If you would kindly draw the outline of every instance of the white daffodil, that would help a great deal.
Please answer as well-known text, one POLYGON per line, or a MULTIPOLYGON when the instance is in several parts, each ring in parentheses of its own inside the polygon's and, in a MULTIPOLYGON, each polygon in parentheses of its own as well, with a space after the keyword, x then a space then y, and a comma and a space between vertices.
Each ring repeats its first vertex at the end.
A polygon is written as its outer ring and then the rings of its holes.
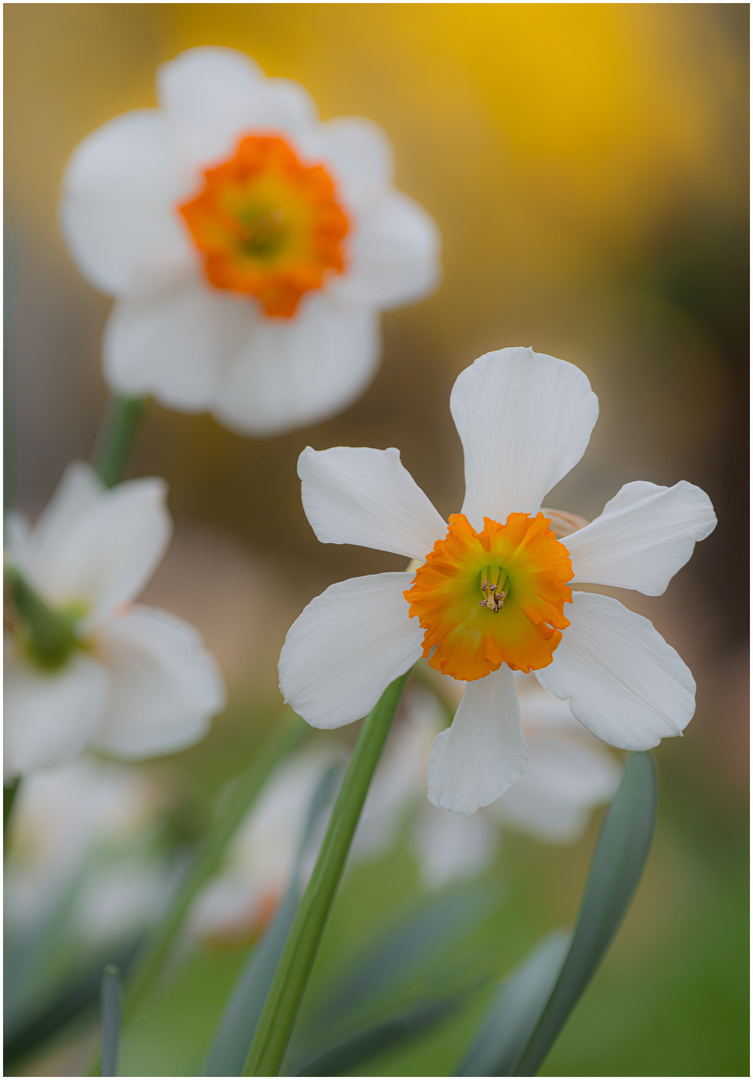
POLYGON ((444 521, 401 464, 398 451, 340 447, 320 452, 307 448, 298 459, 304 509, 320 541, 359 544, 404 555, 421 563, 416 571, 377 574, 337 583, 313 600, 290 629, 279 661, 281 688, 287 702, 314 727, 333 728, 361 718, 376 703, 385 687, 425 655, 432 667, 467 684, 452 725, 435 739, 429 761, 429 799, 438 806, 469 814, 501 797, 523 773, 528 757, 513 671, 533 672, 546 691, 569 704, 574 716, 602 740, 624 749, 645 750, 682 731, 694 714, 695 684, 687 667, 647 620, 606 595, 570 590, 574 583, 619 586, 658 596, 717 522, 706 493, 685 481, 668 488, 641 481, 625 485, 590 525, 570 514, 540 508, 545 495, 582 457, 597 417, 598 404, 585 375, 576 366, 529 349, 510 348, 484 355, 457 377, 450 408, 464 448, 466 492, 461 512, 444 521))
POLYGON ((211 717, 224 708, 224 687, 215 661, 204 649, 196 629, 167 612, 131 602, 150 577, 169 543, 171 521, 164 503, 167 486, 157 478, 131 480, 106 490, 90 466, 74 462, 66 470, 53 498, 33 528, 20 514, 9 515, 6 556, 6 582, 10 596, 6 607, 5 648, 5 780, 71 760, 88 746, 131 760, 173 752, 196 742, 205 735, 211 717))
POLYGON ((13 816, 13 843, 6 868, 6 916, 14 931, 34 934, 53 909, 60 908, 75 888, 77 901, 72 916, 78 938, 98 942, 130 933, 152 921, 168 895, 172 880, 168 863, 148 850, 144 842, 164 800, 155 783, 141 770, 115 763, 82 758, 32 775, 20 789, 13 816))
POLYGON ((434 889, 458 879, 484 873, 497 856, 505 829, 511 829, 547 843, 564 844, 577 842, 587 826, 592 810, 610 799, 616 790, 621 771, 617 759, 573 717, 567 705, 546 694, 531 676, 516 676, 521 705, 522 728, 530 749, 526 772, 503 797, 474 815, 462 816, 434 806, 424 798, 430 745, 442 728, 444 711, 435 696, 422 689, 409 687, 403 699, 395 727, 371 786, 354 842, 353 859, 374 857, 390 846, 403 822, 409 817, 408 837, 425 884, 434 889))
MULTIPOLYGON (((298 849, 303 838, 312 799, 326 769, 343 764, 347 757, 346 747, 332 741, 326 748, 306 747, 291 757, 277 770, 240 826, 229 846, 222 869, 198 896, 189 919, 189 934, 212 943, 229 945, 247 943, 265 929, 273 918, 290 884, 298 849)), ((318 844, 313 842, 302 867, 303 877, 307 879, 314 865, 318 844)))
POLYGON ((417 300, 434 288, 439 276, 438 233, 434 222, 418 204, 392 187, 391 145, 377 124, 355 117, 319 122, 312 99, 300 85, 283 78, 267 78, 250 57, 226 48, 195 48, 160 66, 157 75, 158 108, 133 110, 113 119, 81 141, 66 167, 60 213, 62 232, 81 271, 95 287, 117 299, 104 336, 104 373, 113 390, 128 395, 152 394, 166 406, 189 412, 211 411, 221 423, 244 434, 269 435, 316 421, 345 407, 365 389, 374 374, 380 351, 378 311, 417 300))

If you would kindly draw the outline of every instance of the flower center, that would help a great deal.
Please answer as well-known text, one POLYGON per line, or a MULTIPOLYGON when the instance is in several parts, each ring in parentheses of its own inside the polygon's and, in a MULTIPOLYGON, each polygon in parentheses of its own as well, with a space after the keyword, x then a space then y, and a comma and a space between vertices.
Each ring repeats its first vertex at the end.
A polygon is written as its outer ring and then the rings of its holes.
POLYGON ((337 198, 334 182, 322 165, 305 165, 283 138, 273 135, 248 135, 240 139, 234 157, 204 171, 204 186, 197 195, 177 207, 202 258, 207 281, 214 287, 256 297, 262 305, 267 316, 292 318, 304 293, 322 288, 326 276, 344 271, 343 242, 349 230, 349 222, 337 198))
POLYGON ((564 603, 572 600, 568 582, 573 576, 568 550, 556 539, 549 520, 540 512, 535 517, 512 512, 504 525, 484 517, 484 529, 477 533, 462 513, 450 516, 447 537, 438 541, 417 571, 411 588, 404 593, 412 616, 416 616, 425 631, 423 648, 431 666, 458 679, 469 681, 482 678, 506 663, 510 668, 528 673, 548 665, 569 621, 564 615, 564 603))

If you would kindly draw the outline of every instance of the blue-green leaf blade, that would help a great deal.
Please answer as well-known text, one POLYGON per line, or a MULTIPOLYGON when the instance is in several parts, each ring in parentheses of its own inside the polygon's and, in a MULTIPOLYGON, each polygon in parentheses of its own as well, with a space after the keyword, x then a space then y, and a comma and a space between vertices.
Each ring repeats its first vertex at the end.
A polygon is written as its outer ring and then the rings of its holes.
POLYGON ((110 964, 104 968, 101 987, 101 1016, 102 1022, 101 1045, 101 1076, 116 1076, 118 1050, 122 1018, 122 983, 120 970, 114 965, 110 964))
POLYGON ((570 938, 564 931, 555 931, 540 943, 513 974, 509 982, 503 986, 493 1002, 475 1040, 457 1070, 458 1076, 506 1076, 511 1074, 524 1049, 549 998, 564 961, 570 938))
POLYGON ((625 915, 639 883, 649 854, 655 826, 658 801, 658 780, 655 762, 650 752, 632 753, 626 763, 619 789, 605 816, 597 843, 571 944, 558 979, 529 1041, 514 1070, 513 1075, 530 1076, 537 1073, 585 988, 599 966, 625 915))
POLYGON ((394 1015, 366 1027, 321 1053, 312 1060, 298 1066, 294 1075, 309 1076, 331 1076, 344 1074, 360 1066, 375 1055, 392 1049, 429 1029, 450 1014, 462 1004, 466 996, 462 991, 441 999, 414 1005, 394 1015))

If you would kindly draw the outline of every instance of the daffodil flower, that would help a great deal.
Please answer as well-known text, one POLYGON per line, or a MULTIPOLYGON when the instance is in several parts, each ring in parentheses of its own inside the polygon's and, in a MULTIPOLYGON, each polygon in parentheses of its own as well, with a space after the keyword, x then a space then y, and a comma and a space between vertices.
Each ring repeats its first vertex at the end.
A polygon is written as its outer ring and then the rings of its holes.
POLYGON ((5 664, 5 780, 72 760, 87 746, 132 760, 173 752, 199 741, 205 734, 211 717, 224 708, 225 692, 219 670, 193 627, 167 612, 131 602, 150 578, 169 542, 171 523, 165 504, 166 485, 158 478, 131 480, 106 490, 90 466, 75 462, 67 468, 53 498, 33 528, 20 514, 9 515, 5 573, 9 591, 4 638, 5 664))
POLYGON ((60 216, 63 234, 77 264, 91 284, 117 300, 106 328, 103 347, 105 376, 114 391, 130 396, 151 394, 167 406, 187 412, 211 411, 220 422, 241 433, 266 436, 318 420, 349 405, 370 383, 380 356, 378 311, 418 299, 433 289, 439 277, 438 234, 434 222, 418 204, 393 188, 391 145, 378 125, 356 117, 319 122, 312 99, 301 86, 284 78, 268 78, 248 56, 225 48, 196 48, 161 66, 157 74, 158 108, 138 109, 116 117, 82 140, 65 170, 60 216))
POLYGON ((287 702, 314 727, 333 728, 361 718, 375 703, 386 686, 424 656, 432 667, 467 684, 451 727, 436 736, 429 759, 428 798, 438 806, 469 814, 501 797, 524 772, 528 756, 513 672, 532 673, 555 698, 567 701, 575 717, 601 739, 623 749, 644 750, 682 732, 695 711, 695 684, 688 668, 648 621, 609 596, 572 590, 574 583, 616 586, 658 596, 717 521, 706 493, 685 481, 668 488, 641 481, 625 485, 590 525, 571 514, 541 508, 546 494, 583 456, 599 410, 586 376, 576 366, 529 349, 509 348, 484 355, 457 377, 450 408, 464 448, 466 492, 461 512, 444 521, 402 465, 398 451, 340 447, 318 452, 306 447, 299 460, 303 507, 320 541, 359 544, 403 555, 418 562, 418 569, 361 577, 334 584, 312 601, 288 632, 279 665, 281 688, 287 702))

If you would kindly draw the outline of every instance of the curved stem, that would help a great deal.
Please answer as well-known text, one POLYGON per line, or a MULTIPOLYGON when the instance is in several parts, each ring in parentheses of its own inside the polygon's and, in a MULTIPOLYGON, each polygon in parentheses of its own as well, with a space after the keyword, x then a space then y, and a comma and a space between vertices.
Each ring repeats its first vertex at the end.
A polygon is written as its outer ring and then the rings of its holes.
POLYGON ((111 487, 122 480, 136 436, 146 414, 150 401, 147 397, 132 398, 112 395, 109 401, 93 455, 95 467, 105 485, 111 487))
POLYGON ((247 1060, 244 1075, 277 1076, 298 1010, 310 975, 325 925, 345 864, 352 840, 373 775, 391 726, 402 691, 411 672, 407 672, 388 687, 375 707, 365 720, 333 810, 329 825, 311 878, 300 904, 272 984, 247 1060))

